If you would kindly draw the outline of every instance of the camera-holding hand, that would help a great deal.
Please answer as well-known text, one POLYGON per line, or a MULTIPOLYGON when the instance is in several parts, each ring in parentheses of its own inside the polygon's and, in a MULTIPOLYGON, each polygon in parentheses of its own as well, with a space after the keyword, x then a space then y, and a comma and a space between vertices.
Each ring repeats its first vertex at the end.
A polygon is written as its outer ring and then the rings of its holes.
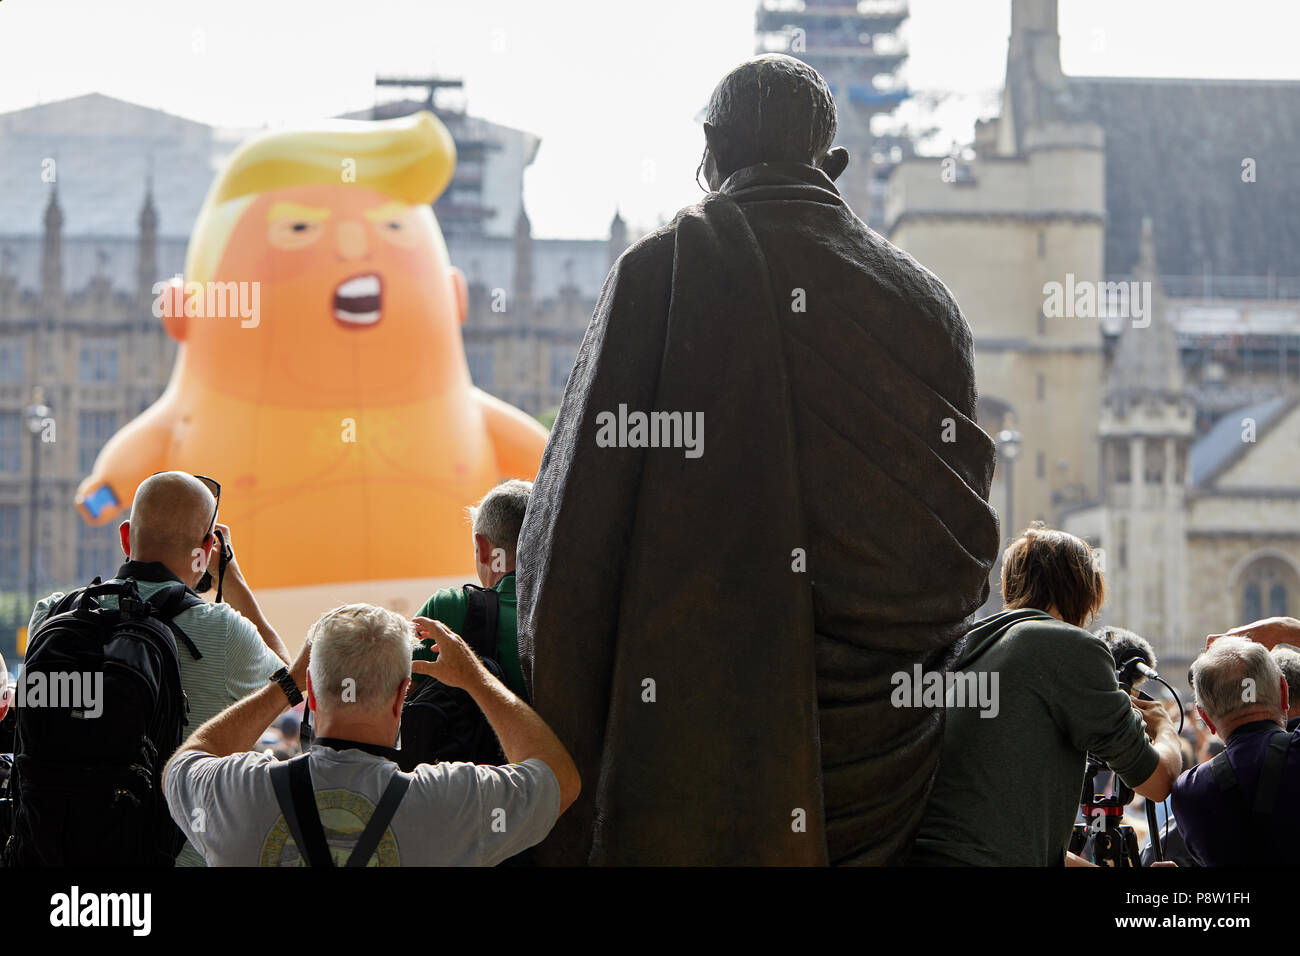
POLYGON ((1146 726, 1148 736, 1153 740, 1159 739, 1164 732, 1174 733, 1173 723, 1164 704, 1160 701, 1150 700, 1134 697, 1132 703, 1134 710, 1140 714, 1146 726))

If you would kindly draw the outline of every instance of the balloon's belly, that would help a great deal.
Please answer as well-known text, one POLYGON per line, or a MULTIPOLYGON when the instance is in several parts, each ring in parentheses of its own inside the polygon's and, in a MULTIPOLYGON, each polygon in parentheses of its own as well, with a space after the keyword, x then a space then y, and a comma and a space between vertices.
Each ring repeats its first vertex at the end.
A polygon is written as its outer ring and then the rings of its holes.
POLYGON ((222 484, 219 522, 229 525, 241 568, 253 589, 308 586, 344 582, 409 579, 462 574, 473 569, 472 537, 465 510, 498 482, 495 457, 485 435, 461 434, 452 442, 430 430, 427 442, 409 434, 403 442, 385 441, 375 428, 358 430, 353 442, 279 429, 240 441, 235 435, 192 432, 174 446, 169 467, 209 476, 222 484))
POLYGON ((241 564, 253 586, 276 587, 344 581, 408 578, 447 574, 473 567, 471 531, 464 510, 491 488, 494 478, 484 473, 477 482, 463 481, 449 487, 433 480, 403 481, 376 479, 331 482, 285 489, 274 495, 251 494, 226 510, 223 497, 222 520, 230 524, 241 564))
POLYGON ((298 652, 311 625, 325 611, 344 604, 367 603, 382 606, 409 618, 440 588, 449 587, 458 589, 467 582, 478 583, 470 560, 469 567, 453 575, 416 578, 352 581, 293 587, 256 587, 255 593, 262 611, 292 654, 298 652))

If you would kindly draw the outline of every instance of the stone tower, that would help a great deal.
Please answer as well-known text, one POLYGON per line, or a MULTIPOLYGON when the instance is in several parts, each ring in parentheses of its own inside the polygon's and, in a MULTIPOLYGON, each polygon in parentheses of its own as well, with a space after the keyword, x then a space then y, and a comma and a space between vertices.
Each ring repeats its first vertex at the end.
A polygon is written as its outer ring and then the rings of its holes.
POLYGON ((161 278, 158 274, 158 216, 153 202, 152 181, 147 182, 145 196, 138 221, 139 227, 137 261, 137 292, 143 301, 152 301, 152 287, 161 278))
POLYGON ((62 307, 63 289, 63 270, 62 237, 63 214, 59 204, 57 186, 53 186, 44 216, 44 229, 41 274, 41 298, 47 312, 52 315, 57 315, 62 307))
POLYGON ((610 225, 608 245, 609 249, 609 263, 611 267, 628 247, 628 232, 626 223, 617 208, 610 225))
POLYGON ((509 306, 509 311, 515 314, 516 321, 525 322, 532 313, 534 301, 534 275, 533 271, 534 253, 530 219, 522 205, 516 220, 514 238, 514 280, 513 285, 514 299, 509 306))
POLYGON ((1186 390, 1176 335, 1167 313, 1156 264, 1152 220, 1144 219, 1134 279, 1143 291, 1146 314, 1139 319, 1125 314, 1106 383, 1099 428, 1102 456, 1102 544, 1105 550, 1105 572, 1111 593, 1106 620, 1135 631, 1167 652, 1194 658, 1203 637, 1193 640, 1185 630, 1186 583, 1185 552, 1188 455, 1195 431, 1195 407, 1186 390))
POLYGON ((1001 116, 976 126, 973 162, 952 157, 906 159, 891 174, 885 215, 887 237, 937 274, 953 293, 973 329, 981 426, 995 438, 1002 428, 1019 432, 1021 441, 1015 461, 1000 456, 990 500, 1003 519, 1003 542, 1035 518, 1057 526, 1064 511, 1097 500, 1099 463, 1096 417, 1101 399, 1103 344, 1099 316, 1071 308, 1064 316, 1048 308, 1049 291, 1103 280, 1106 214, 1103 129, 1098 124, 1071 119, 1065 110, 1055 0, 1014 0, 1001 116))

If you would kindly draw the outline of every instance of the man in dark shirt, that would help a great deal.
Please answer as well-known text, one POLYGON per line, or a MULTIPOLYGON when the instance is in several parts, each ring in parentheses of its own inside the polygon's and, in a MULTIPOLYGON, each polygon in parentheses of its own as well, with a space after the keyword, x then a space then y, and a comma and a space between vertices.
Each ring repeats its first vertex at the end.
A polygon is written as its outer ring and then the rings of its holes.
POLYGON ((1293 731, 1300 729, 1300 649, 1288 644, 1280 644, 1273 647, 1270 654, 1278 665, 1287 683, 1290 706, 1286 713, 1287 719, 1286 730, 1293 731))
MULTIPOLYGON (((1220 638, 1233 636, 1244 637, 1269 649, 1282 670, 1283 676, 1287 679, 1292 705, 1287 713, 1287 730, 1294 731, 1300 727, 1300 669, 1300 619, 1284 616, 1274 616, 1236 627, 1222 634, 1210 635, 1207 639, 1207 648, 1220 638)), ((1220 741, 1214 741, 1218 748, 1211 751, 1212 756, 1223 749, 1220 741)))
POLYGON ((1218 638, 1193 664, 1193 681, 1199 714, 1227 746, 1223 756, 1184 772, 1173 786, 1172 810, 1193 858, 1202 866, 1226 866, 1294 864, 1300 857, 1300 816, 1294 812, 1300 792, 1300 733, 1285 731, 1289 697, 1287 681, 1264 645, 1236 636, 1218 638), (1280 751, 1285 743, 1285 756, 1275 756, 1270 768, 1269 753, 1275 748, 1280 751), (1265 790, 1264 799, 1257 803, 1261 788, 1265 790))

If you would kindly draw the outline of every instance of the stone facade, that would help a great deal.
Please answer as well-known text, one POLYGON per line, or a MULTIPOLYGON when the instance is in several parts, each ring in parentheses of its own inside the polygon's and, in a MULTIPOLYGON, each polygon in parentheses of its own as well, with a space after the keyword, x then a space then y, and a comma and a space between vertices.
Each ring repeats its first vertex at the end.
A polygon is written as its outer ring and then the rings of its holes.
POLYGON ((72 508, 66 506, 100 448, 115 431, 157 399, 170 375, 176 348, 151 313, 153 274, 157 270, 156 217, 148 195, 142 205, 136 255, 142 283, 135 289, 116 288, 106 275, 96 273, 65 291, 59 240, 63 213, 52 190, 45 218, 47 238, 42 290, 20 289, 14 276, 0 274, 0 592, 28 591, 32 578, 30 538, 34 518, 37 532, 35 579, 38 587, 112 573, 120 562, 116 528, 86 528, 72 508), (39 395, 49 411, 31 433, 28 410, 33 404, 33 383, 39 383, 39 395), (34 466, 37 510, 32 509, 34 466))
POLYGON ((1300 614, 1300 415, 1293 410, 1300 387, 1300 280, 1293 276, 1300 230, 1283 201, 1285 176, 1257 191, 1232 151, 1243 138, 1231 124, 1264 115, 1274 139, 1252 138, 1252 151, 1284 172, 1296 165, 1286 137, 1300 122, 1300 84, 1234 81, 1112 80, 1067 77, 1061 72, 1055 0, 1014 0, 1001 115, 976 125, 973 162, 954 157, 904 160, 890 177, 885 233, 947 283, 973 327, 981 425, 996 439, 1003 430, 1019 433, 998 463, 991 500, 1002 516, 1004 541, 1035 519, 1078 533, 1100 548, 1111 592, 1102 620, 1131 628, 1153 641, 1167 677, 1179 678, 1209 635, 1269 613, 1300 614), (1069 294, 1091 285, 1096 308, 1069 294), (1051 287, 1065 290, 1066 310, 1054 307, 1051 287), (1142 298, 1117 299, 1120 281, 1142 298), (1239 418, 1257 424, 1246 440, 1239 418))

